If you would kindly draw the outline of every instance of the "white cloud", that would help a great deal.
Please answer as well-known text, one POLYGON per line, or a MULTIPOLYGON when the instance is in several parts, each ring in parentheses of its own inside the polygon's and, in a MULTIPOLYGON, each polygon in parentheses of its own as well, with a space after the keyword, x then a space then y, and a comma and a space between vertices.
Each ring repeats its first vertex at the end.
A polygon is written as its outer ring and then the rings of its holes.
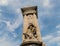
POLYGON ((8 5, 8 0, 0 0, 0 5, 8 5))
POLYGON ((2 11, 0 8, 0 13, 2 11))
POLYGON ((1 14, 2 10, 0 8, 0 17, 2 16, 2 12, 1 14))
POLYGON ((8 43, 10 42, 2 41, 4 42, 0 43, 0 46, 10 46, 12 45, 8 43))
POLYGON ((43 6, 49 7, 48 6, 50 5, 50 1, 48 0, 43 0, 43 6))
POLYGON ((0 46, 18 46, 20 45, 16 42, 8 41, 5 40, 0 42, 0 46))
POLYGON ((60 44, 60 37, 54 37, 54 38, 48 41, 48 43, 59 42, 60 44))
POLYGON ((22 7, 23 3, 22 6, 20 0, 9 0, 8 3, 9 1, 9 6, 11 6, 13 10, 14 9, 19 7, 19 9, 21 5, 22 7))
POLYGON ((56 32, 58 33, 59 34, 60 34, 60 30, 56 32))
POLYGON ((52 16, 50 12, 48 11, 50 10, 45 10, 44 12, 40 12, 38 13, 40 18, 40 16, 44 16, 45 18, 45 16, 49 17, 52 16))
POLYGON ((22 21, 22 19, 20 15, 19 15, 14 24, 10 24, 9 20, 7 23, 6 21, 7 25, 7 27, 11 30, 9 31, 13 31, 21 25, 22 21))
POLYGON ((60 29, 60 24, 55 27, 58 29, 60 29))
POLYGON ((19 7, 18 9, 17 7, 16 12, 21 15, 20 12, 21 14, 21 9, 19 7))
POLYGON ((4 38, 0 38, 0 42, 4 41, 6 39, 4 38))
POLYGON ((56 32, 58 37, 60 37, 60 30, 56 32))
POLYGON ((48 35, 45 37, 43 37, 43 40, 47 40, 47 41, 51 39, 52 38, 54 37, 52 35, 48 35))
POLYGON ((43 39, 46 43, 47 46, 49 45, 53 45, 51 44, 56 42, 58 46, 59 44, 57 43, 60 43, 60 35, 56 35, 56 34, 60 34, 60 33, 57 32, 60 32, 60 31, 59 31, 52 33, 44 37, 43 38, 43 39))
MULTIPOLYGON (((0 38, 0 46, 19 46, 19 41, 15 41, 15 42, 10 40, 8 37, 8 34, 6 33, 1 37, 0 38)), ((15 34, 14 33, 14 35, 15 35, 15 34)))
POLYGON ((60 43, 58 43, 58 46, 60 46, 60 43))
POLYGON ((53 4, 51 4, 50 0, 43 0, 43 7, 49 8, 53 7, 53 4))
POLYGON ((12 33, 14 38, 18 37, 17 36, 17 34, 16 33, 12 33))
POLYGON ((19 8, 15 11, 19 14, 15 22, 13 23, 15 24, 10 24, 10 22, 8 21, 6 22, 7 26, 10 30, 11 31, 13 31, 21 25, 22 21, 22 15, 20 14, 21 12, 20 13, 20 8, 19 8))
POLYGON ((21 25, 22 21, 22 15, 20 15, 20 11, 19 10, 21 9, 19 9, 15 12, 18 12, 19 15, 16 16, 18 16, 14 23, 12 25, 10 21, 2 20, 0 18, 0 22, 2 22, 6 23, 7 27, 8 30, 12 32, 12 31, 16 31, 14 30, 19 27, 21 25))
POLYGON ((0 18, 2 15, 2 13, 0 13, 0 18))
MULTIPOLYGON (((3 38, 2 39, 0 39, 0 46, 11 46, 10 42, 5 40, 3 38)), ((4 37, 5 38, 5 37, 4 37)))

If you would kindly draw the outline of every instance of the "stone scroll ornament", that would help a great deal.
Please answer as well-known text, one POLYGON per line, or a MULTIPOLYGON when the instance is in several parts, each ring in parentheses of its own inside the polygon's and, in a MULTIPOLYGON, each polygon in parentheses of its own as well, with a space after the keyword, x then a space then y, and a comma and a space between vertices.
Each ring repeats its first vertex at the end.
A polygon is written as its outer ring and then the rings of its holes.
POLYGON ((26 40, 27 38, 32 39, 32 35, 31 37, 32 34, 34 38, 38 38, 37 37, 36 27, 31 23, 30 23, 27 29, 29 30, 25 33, 23 33, 23 34, 26 40), (30 34, 31 34, 31 35, 30 36, 30 34))

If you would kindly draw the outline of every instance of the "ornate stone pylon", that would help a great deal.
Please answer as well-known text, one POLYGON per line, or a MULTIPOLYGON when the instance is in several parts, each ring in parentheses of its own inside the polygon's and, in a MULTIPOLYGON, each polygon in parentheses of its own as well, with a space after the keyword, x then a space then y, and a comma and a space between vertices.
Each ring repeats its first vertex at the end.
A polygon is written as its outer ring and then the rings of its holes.
POLYGON ((37 18, 38 20, 37 10, 37 6, 31 6, 33 7, 29 7, 21 8, 24 20, 23 28, 22 41, 23 43, 19 46, 45 46, 45 45, 42 41, 42 36, 41 38, 40 30, 38 25, 38 21, 37 18))

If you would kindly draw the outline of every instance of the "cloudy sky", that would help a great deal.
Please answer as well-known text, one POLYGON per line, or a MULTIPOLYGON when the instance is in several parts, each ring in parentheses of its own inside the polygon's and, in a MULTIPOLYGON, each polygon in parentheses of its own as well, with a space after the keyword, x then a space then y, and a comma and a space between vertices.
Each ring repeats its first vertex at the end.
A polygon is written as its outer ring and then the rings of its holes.
POLYGON ((27 7, 32 6, 37 6, 38 8, 38 21, 41 33, 43 41, 46 45, 47 46, 60 46, 60 0, 0 0, 0 46, 19 46, 20 45, 22 41, 22 37, 20 36, 22 36, 23 22, 23 17, 21 12, 21 8, 24 7, 26 7, 29 6, 27 7))

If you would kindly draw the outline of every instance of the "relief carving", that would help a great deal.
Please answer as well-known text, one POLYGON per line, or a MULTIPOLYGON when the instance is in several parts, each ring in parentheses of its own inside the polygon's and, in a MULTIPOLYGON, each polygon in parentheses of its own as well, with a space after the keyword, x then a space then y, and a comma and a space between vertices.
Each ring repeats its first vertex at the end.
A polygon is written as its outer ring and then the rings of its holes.
POLYGON ((37 38, 37 32, 35 31, 37 31, 35 26, 31 23, 30 23, 27 29, 27 31, 28 32, 24 33, 23 34, 26 40, 27 38, 32 39, 32 37, 37 38))

